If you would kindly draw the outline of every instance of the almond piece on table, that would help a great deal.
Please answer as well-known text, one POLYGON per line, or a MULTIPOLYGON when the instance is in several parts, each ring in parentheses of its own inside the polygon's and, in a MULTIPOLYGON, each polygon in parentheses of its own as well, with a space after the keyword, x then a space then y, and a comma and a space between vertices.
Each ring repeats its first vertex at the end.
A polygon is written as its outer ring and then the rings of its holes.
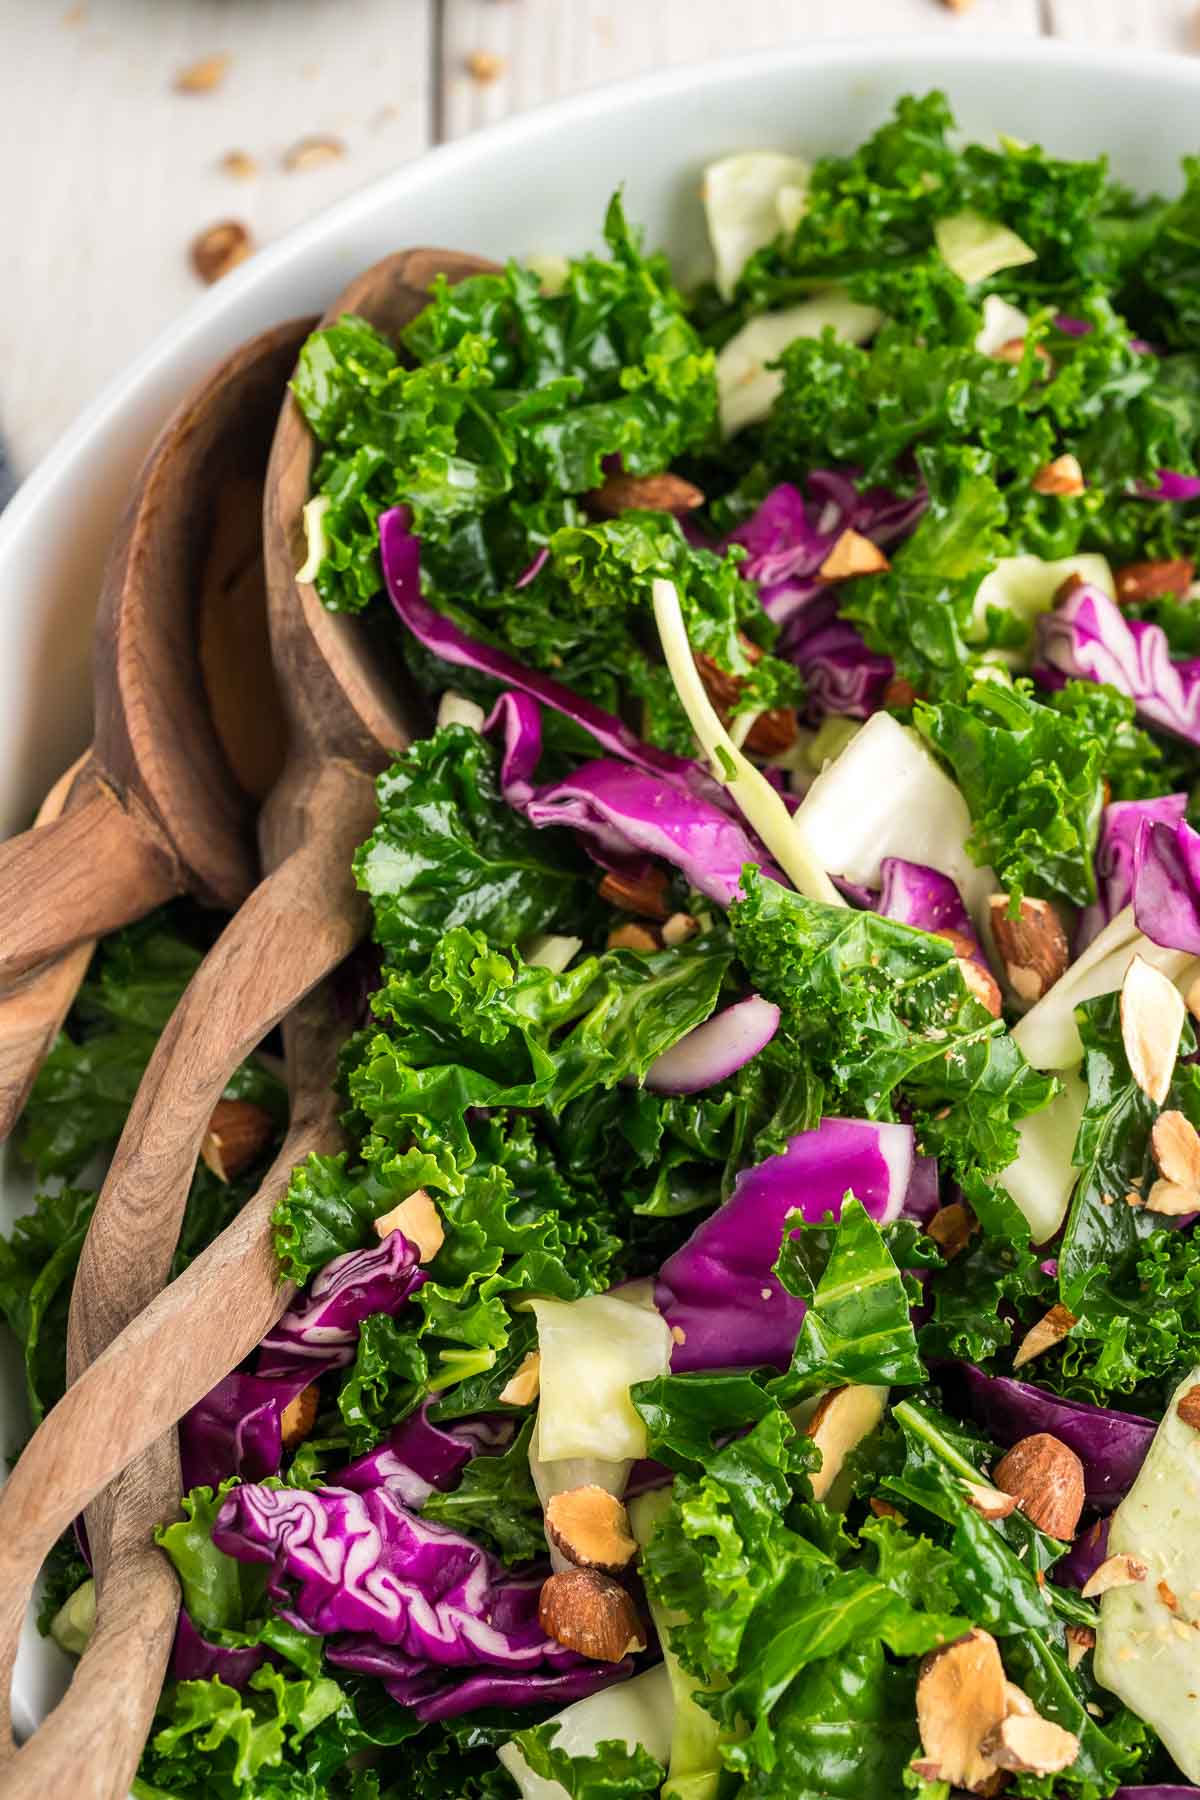
POLYGON ((381 1241, 397 1229, 417 1250, 419 1263, 423 1264, 433 1260, 444 1243, 445 1231, 441 1215, 435 1203, 424 1189, 417 1189, 396 1206, 373 1220, 373 1227, 377 1236, 381 1241))
POLYGON ((500 1392, 498 1398, 501 1403, 514 1406, 525 1406, 531 1404, 538 1396, 540 1388, 540 1352, 532 1351, 526 1354, 519 1367, 500 1392))
POLYGON ((1167 1097, 1174 1071, 1185 1013, 1183 1000, 1168 977, 1138 954, 1133 957, 1121 987, 1120 1008, 1122 1039, 1133 1080, 1154 1103, 1161 1106, 1167 1097))
POLYGON ((293 1451, 310 1434, 316 1421, 319 1404, 319 1387, 315 1384, 309 1384, 284 1407, 280 1416, 281 1444, 284 1451, 293 1451))
POLYGON ((851 529, 846 529, 840 535, 820 567, 819 573, 826 581, 839 581, 884 571, 890 567, 887 557, 870 539, 851 529))
POLYGON ((1165 1181, 1200 1190, 1200 1135, 1184 1114, 1172 1108, 1161 1113, 1152 1127, 1151 1142, 1154 1159, 1165 1181))
POLYGON ((645 1637, 632 1599, 619 1582, 597 1570, 574 1568, 550 1576, 542 1586, 539 1602, 538 1622, 548 1637, 590 1659, 613 1663, 645 1648, 645 1637))
POLYGON ((988 1734, 981 1747, 997 1767, 1011 1772, 1041 1775, 1055 1773, 1070 1766, 1077 1758, 1079 1751, 1079 1738, 1052 1722, 1034 1714, 1012 1713, 988 1734))
POLYGON ((977 1793, 992 1791, 998 1765, 981 1750, 982 1741, 1006 1719, 1008 1706, 1007 1684, 998 1646, 991 1634, 979 1629, 926 1656, 921 1663, 916 1692, 917 1721, 925 1773, 930 1778, 977 1793))
POLYGON ((1085 1498, 1085 1478, 1082 1463, 1073 1450, 1049 1433, 1036 1433, 1021 1440, 1010 1449, 995 1468, 992 1478, 996 1486, 1013 1497, 1025 1514, 1039 1529, 1062 1541, 1070 1541, 1075 1535, 1085 1498))
POLYGON ((630 1531, 628 1515, 622 1502, 601 1486, 590 1484, 553 1495, 547 1504, 545 1512, 545 1529, 548 1542, 577 1567, 615 1575, 626 1567, 636 1554, 637 1544, 630 1531))
POLYGON ((229 1182, 236 1179, 257 1161, 269 1147, 275 1134, 275 1121, 264 1108, 250 1101, 223 1099, 214 1108, 200 1151, 202 1162, 220 1181, 229 1182))
POLYGON ((1075 497, 1083 493, 1086 486, 1081 466, 1075 456, 1069 453, 1057 457, 1037 471, 1031 482, 1034 491, 1044 495, 1060 497, 1075 497))
POLYGON ((666 874, 660 870, 655 869, 638 878, 614 872, 607 873, 601 882, 598 890, 601 898, 620 909, 649 918, 664 920, 669 915, 665 899, 668 882, 666 874))
POLYGON ((250 255, 252 247, 251 236, 246 226, 237 220, 224 220, 211 225, 197 235, 191 244, 191 260, 194 271, 202 280, 211 285, 220 279, 250 255))
POLYGON ((1037 1322, 1032 1326, 1019 1346, 1013 1358, 1013 1369, 1017 1369, 1063 1340, 1078 1320, 1064 1305, 1056 1304, 1037 1322))
POLYGON ((583 496, 584 502, 591 510, 604 516, 615 517, 629 510, 663 511, 678 515, 693 511, 704 505, 705 495, 696 485, 669 471, 656 474, 640 476, 617 472, 608 475, 600 487, 583 496))
POLYGON ((934 1213, 925 1228, 927 1234, 935 1241, 946 1260, 952 1260, 965 1249, 971 1237, 978 1229, 978 1222, 968 1207, 960 1202, 953 1202, 934 1213))
POLYGON ((1194 578, 1194 563, 1188 558, 1173 558, 1131 563, 1117 569, 1114 577, 1116 598, 1119 604, 1133 604, 1156 597, 1169 595, 1178 598, 1186 596, 1194 578))
POLYGON ((1081 1590, 1082 1598, 1093 1598, 1113 1589, 1145 1581, 1147 1573, 1147 1566, 1144 1561, 1128 1553, 1121 1553, 1109 1557, 1096 1568, 1081 1590))
POLYGON ((1073 1671, 1080 1663, 1085 1655, 1096 1646, 1096 1634, 1094 1628, 1069 1624, 1066 1628, 1066 1651, 1068 1668, 1073 1671))
POLYGON ((1022 1001, 1032 1004, 1041 998, 1066 970, 1069 960, 1069 949, 1065 931, 1052 905, 1044 899, 1023 897, 1017 917, 1011 917, 1008 895, 997 894, 990 897, 988 903, 992 933, 1009 985, 1022 1001))
POLYGON ((1200 1384, 1188 1390, 1178 1404, 1177 1415, 1180 1421, 1193 1429, 1200 1431, 1200 1384))
POLYGON ((202 58, 176 73, 173 85, 177 92, 191 94, 207 93, 214 90, 224 81, 233 60, 227 52, 219 52, 202 58))

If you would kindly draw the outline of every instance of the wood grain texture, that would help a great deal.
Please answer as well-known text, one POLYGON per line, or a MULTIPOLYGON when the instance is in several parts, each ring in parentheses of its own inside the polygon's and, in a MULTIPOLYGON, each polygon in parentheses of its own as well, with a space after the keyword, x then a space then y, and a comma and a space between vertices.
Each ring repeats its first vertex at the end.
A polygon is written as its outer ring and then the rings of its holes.
MULTIPOLYGON (((0 1775, 2 1800, 34 1800, 63 1790, 78 1800, 113 1800, 125 1794, 147 1732, 169 1653, 179 1599, 174 1573, 152 1541, 151 1530, 175 1512, 180 1483, 174 1426, 179 1418, 248 1354, 279 1317, 295 1289, 280 1279, 271 1239, 271 1216, 296 1164, 312 1153, 331 1154, 340 1146, 334 1073, 344 1027, 327 986, 299 1006, 284 1026, 292 1114, 284 1143, 258 1191, 231 1225, 84 1370, 32 1438, 0 1499, 0 1543, 5 1566, 0 1591, 18 1612, 30 1578, 51 1542, 110 1480, 108 1527, 99 1534, 108 1556, 100 1574, 97 1628, 59 1707, 0 1775)), ((0 1642, 8 1641, 15 1618, 0 1623, 0 1642)))
POLYGON ((546 100, 656 69, 742 51, 839 36, 903 32, 1036 34, 1041 27, 1037 0, 980 0, 961 14, 936 0, 759 0, 743 0, 733 9, 726 0, 507 0, 444 0, 442 51, 442 120, 444 136, 455 138, 546 100), (480 54, 500 60, 500 70, 488 81, 472 77, 471 61, 480 54))

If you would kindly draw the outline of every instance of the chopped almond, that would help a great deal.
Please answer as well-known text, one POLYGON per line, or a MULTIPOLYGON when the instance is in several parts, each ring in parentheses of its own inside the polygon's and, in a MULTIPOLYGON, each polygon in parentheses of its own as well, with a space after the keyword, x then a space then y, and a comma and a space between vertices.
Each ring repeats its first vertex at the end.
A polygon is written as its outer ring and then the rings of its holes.
POLYGON ((935 1242, 947 1260, 952 1260, 965 1249, 971 1237, 978 1229, 978 1222, 968 1207, 960 1202, 954 1202, 939 1209, 930 1219, 925 1228, 927 1233, 935 1242))
POLYGON ((656 951, 660 946, 653 932, 643 925, 631 922, 617 927, 608 934, 607 945, 608 949, 626 949, 646 953, 656 951))
POLYGON ((1096 1597, 1114 1589, 1144 1581, 1147 1574, 1147 1566, 1144 1561, 1128 1553, 1121 1553, 1108 1558, 1095 1569, 1081 1590, 1082 1598, 1096 1597))
POLYGON ((1038 470, 1032 480, 1032 488, 1040 494, 1059 497, 1076 497, 1084 492, 1086 486, 1082 470, 1077 458, 1071 454, 1063 454, 1038 470))
POLYGON ((222 1099, 214 1109, 200 1151, 202 1161, 219 1180, 227 1183, 238 1178, 265 1153, 275 1134, 274 1120, 264 1108, 250 1101, 222 1099))
POLYGON ((686 941, 699 931, 698 921, 688 913, 678 912, 670 916, 662 925, 661 932, 663 944, 667 947, 676 947, 686 941))
POLYGON ((846 529, 840 535, 820 567, 819 574, 827 581, 840 581, 887 570, 890 565, 885 555, 870 539, 851 529, 846 529))
POLYGON ((191 94, 207 93, 219 87, 227 75, 232 59, 228 53, 220 52, 202 58, 176 73, 173 85, 177 92, 191 94))
POLYGON ((1064 1305, 1056 1304, 1029 1331, 1019 1346, 1013 1360, 1013 1370, 1019 1368, 1064 1339, 1078 1320, 1064 1305))
POLYGON ((1016 1498, 989 1483, 964 1481, 965 1497, 974 1510, 984 1518, 992 1521, 1010 1516, 1017 1506, 1016 1498))
POLYGON ((1159 1598, 1165 1607, 1172 1612, 1178 1611, 1178 1601, 1174 1592, 1165 1580, 1159 1580, 1157 1584, 1157 1592, 1159 1598))
POLYGON ((666 919, 668 911, 664 898, 668 884, 668 878, 662 870, 652 869, 642 876, 634 877, 612 872, 606 874, 598 889, 600 897, 619 909, 653 919, 666 919))
POLYGON ((536 1351, 528 1352, 519 1367, 500 1392, 498 1398, 503 1405, 524 1406, 531 1404, 538 1396, 540 1388, 540 1353, 536 1351))
POLYGON ((978 1628, 923 1659, 917 1684, 915 1708, 926 1777, 977 1793, 995 1792, 996 1763, 980 1749, 983 1740, 1006 1720, 1008 1704, 1007 1684, 998 1646, 992 1635, 978 1628))
POLYGON ((1183 1113, 1172 1109, 1161 1113, 1152 1127, 1151 1142, 1155 1161, 1164 1180, 1200 1190, 1200 1135, 1183 1113))
POLYGON ((965 984, 972 996, 986 1008, 993 1018, 999 1018, 1002 1010, 1002 996, 998 985, 990 970, 973 957, 958 956, 956 960, 965 984))
MULTIPOLYGON (((1006 341, 992 352, 993 359, 1019 366, 1024 359, 1026 342, 1025 337, 1015 337, 1006 341)), ((1047 369, 1053 365, 1050 354, 1044 345, 1037 344, 1034 351, 1035 356, 1047 369)))
POLYGON ((1189 1389, 1179 1402, 1177 1409, 1177 1415, 1181 1422, 1196 1430, 1200 1430, 1200 1384, 1189 1389))
POLYGON ((1069 947, 1064 929, 1054 908, 1044 899, 1022 898, 1017 918, 1012 917, 1007 894, 994 894, 988 901, 992 933, 1009 985, 1021 1001, 1032 1004, 1041 998, 1066 970, 1069 960, 1069 947))
POLYGON ((1121 988, 1120 1013, 1123 1043, 1133 1080, 1155 1104, 1161 1106, 1167 1097, 1174 1072, 1184 1017, 1184 1004, 1177 990, 1163 972, 1137 954, 1130 963, 1121 988))
POLYGON ((311 1432, 316 1421, 319 1405, 319 1387, 315 1384, 310 1384, 285 1405, 280 1416, 281 1446, 287 1452, 295 1450, 311 1432))
POLYGON ((489 85, 499 79, 506 69, 506 60, 497 54, 486 50, 475 50, 467 55, 466 60, 467 70, 473 80, 482 85, 489 85))
POLYGON ((539 1602, 538 1623, 549 1638, 593 1660, 615 1663, 645 1648, 646 1640, 632 1598, 616 1579, 595 1570, 572 1568, 550 1576, 542 1586, 539 1602))
POLYGON ((441 1216, 435 1203, 424 1189, 417 1189, 394 1208, 374 1220, 374 1230, 381 1241, 397 1229, 417 1250, 419 1263, 423 1264, 432 1261, 444 1243, 445 1231, 441 1216))
MULTIPOLYGON (((793 707, 782 706, 759 713, 745 736, 745 747, 755 753, 767 757, 780 755, 795 743, 798 733, 797 717, 793 707)), ((728 725, 735 707, 744 689, 744 677, 725 670, 707 652, 695 651, 693 659, 707 694, 723 723, 728 725)), ((756 662, 761 659, 762 650, 742 634, 738 634, 741 646, 749 661, 756 662)))
POLYGON ((590 1484, 551 1496, 545 1511, 545 1529, 548 1542, 577 1567, 616 1574, 626 1567, 636 1554, 637 1545, 630 1531, 627 1512, 622 1502, 601 1486, 590 1484))
POLYGON ((1195 1211, 1200 1211, 1200 1195, 1194 1187, 1181 1185, 1165 1180, 1158 1180, 1153 1184, 1145 1201, 1146 1210, 1168 1216, 1181 1217, 1195 1211))
POLYGON ((303 171, 325 165, 344 156, 346 152, 345 144, 337 137, 325 135, 312 135, 299 140, 286 151, 283 158, 283 167, 289 172, 303 171))
POLYGON ((584 502, 590 509, 605 516, 615 517, 628 510, 664 511, 677 515, 688 513, 704 506, 705 494, 692 483, 671 472, 642 476, 616 472, 607 476, 601 487, 583 496, 584 502))
POLYGON ((1186 597, 1194 577, 1194 563, 1188 558, 1154 560, 1127 564, 1117 570, 1114 577, 1116 598, 1119 604, 1134 604, 1161 596, 1186 597))
POLYGON ((876 1517, 889 1518, 902 1525, 907 1524, 907 1516, 885 1499, 874 1495, 868 1502, 870 1510, 876 1517))
POLYGON ((1024 1690, 1010 1680, 1006 1680, 1005 1686, 1006 1702, 1006 1716, 1018 1715, 1027 1717, 1036 1716, 1036 1708, 1024 1690))
POLYGON ((811 1478, 814 1498, 821 1501, 826 1498, 849 1453, 878 1427, 883 1415, 887 1390, 883 1388, 856 1384, 833 1389, 822 1397, 805 1429, 805 1434, 821 1449, 822 1465, 811 1478))
POLYGON ((1196 976, 1189 985, 1185 998, 1186 1009, 1193 1018, 1200 1021, 1200 976, 1196 976))
POLYGON ((918 697, 916 691, 911 682, 902 677, 895 676, 887 683, 882 695, 882 704, 885 708, 899 710, 910 708, 918 697))
POLYGON ((1079 1739, 1058 1725, 1037 1715, 1012 1713, 988 1734, 981 1747, 997 1767, 1010 1772, 1042 1775, 1055 1773, 1073 1764, 1079 1753, 1079 1739))
POLYGON ((1085 1477, 1082 1463, 1073 1450, 1049 1433, 1037 1433, 1022 1439, 1007 1452, 993 1472, 995 1485, 1014 1498, 1028 1518, 1041 1530, 1062 1541, 1070 1541, 1074 1536, 1085 1499, 1085 1477))
POLYGON ((206 228, 195 237, 191 246, 191 260, 194 271, 205 282, 211 285, 220 279, 249 256, 253 247, 251 236, 246 226, 237 220, 222 220, 206 228))
POLYGON ((1096 1633, 1091 1627, 1068 1625, 1066 1629, 1066 1649, 1068 1668, 1073 1671, 1079 1664, 1085 1655, 1095 1647, 1096 1633))

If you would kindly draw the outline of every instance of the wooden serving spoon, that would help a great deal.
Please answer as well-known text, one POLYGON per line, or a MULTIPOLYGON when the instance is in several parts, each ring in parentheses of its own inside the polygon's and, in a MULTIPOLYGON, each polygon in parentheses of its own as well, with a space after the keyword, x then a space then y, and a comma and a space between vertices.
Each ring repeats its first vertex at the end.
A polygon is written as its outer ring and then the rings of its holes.
POLYGON ((281 763, 282 725, 270 671, 264 606, 252 600, 259 562, 258 500, 266 453, 283 389, 312 320, 288 322, 250 341, 226 359, 173 415, 147 458, 106 564, 94 641, 94 742, 69 788, 59 818, 0 845, 0 983, 46 962, 73 945, 93 940, 184 891, 234 911, 258 878, 253 829, 257 804, 281 763))
MULTIPOLYGON (((326 613, 313 590, 295 581, 302 507, 309 496, 314 445, 291 397, 284 404, 268 473, 264 525, 272 649, 291 729, 288 762, 263 814, 263 861, 271 870, 206 957, 163 1033, 136 1097, 91 1221, 73 1294, 68 1347, 69 1374, 76 1378, 163 1289, 189 1184, 207 1122, 233 1068, 351 949, 365 927, 365 906, 354 885, 350 857, 375 820, 373 778, 410 739, 408 712, 353 621, 326 613)), ((22 1478, 22 1511, 8 1520, 8 1492, 0 1496, 0 1691, 5 1691, 24 1600, 53 1531, 37 1520, 51 1515, 45 1486, 70 1454, 56 1408, 38 1431, 41 1478, 22 1478)), ((386 259, 349 287, 327 317, 355 310, 386 331, 396 332, 428 303, 428 286, 438 271, 454 280, 492 267, 473 258, 422 250, 386 259)), ((117 1500, 92 1506, 87 1519, 94 1553, 102 1564, 104 1542, 127 1543, 117 1500)), ((168 1493, 168 1469, 161 1464, 145 1471, 143 1491, 130 1491, 130 1510, 152 1513, 145 1489, 157 1487, 160 1517, 177 1502, 178 1484, 168 1493)))
POLYGON ((180 1598, 174 1570, 152 1541, 154 1528, 177 1513, 181 1483, 175 1423, 264 1337, 289 1302, 295 1286, 280 1279, 271 1241, 270 1219, 296 1164, 312 1153, 329 1154, 339 1148, 338 1097, 333 1085, 337 1051, 346 1029, 325 983, 283 1025, 292 1114, 287 1135, 263 1183, 241 1214, 80 1373, 28 1444, 2 1497, 6 1531, 26 1532, 19 1551, 29 1567, 109 1481, 103 1527, 88 1514, 99 1596, 95 1628, 63 1700, 0 1774, 3 1800, 42 1800, 45 1795, 70 1793, 74 1800, 118 1800, 127 1794, 155 1709, 172 1645, 180 1598))

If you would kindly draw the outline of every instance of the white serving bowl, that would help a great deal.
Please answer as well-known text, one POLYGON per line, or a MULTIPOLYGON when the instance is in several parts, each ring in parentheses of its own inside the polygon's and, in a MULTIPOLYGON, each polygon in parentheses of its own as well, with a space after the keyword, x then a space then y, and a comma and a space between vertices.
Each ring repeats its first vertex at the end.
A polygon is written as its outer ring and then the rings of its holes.
MULTIPOLYGON (((770 146, 810 154, 851 148, 876 126, 899 94, 945 88, 966 134, 986 140, 1001 132, 1077 157, 1108 151, 1116 174, 1141 190, 1175 188, 1180 154, 1199 148, 1200 64, 1186 59, 964 36, 821 43, 675 70, 556 103, 431 153, 330 210, 253 259, 193 306, 87 409, 0 516, 0 834, 20 830, 50 783, 87 739, 90 626, 105 549, 139 461, 171 406, 220 356, 253 333, 287 317, 321 309, 353 274, 389 251, 419 243, 465 249, 496 257, 593 246, 609 193, 623 181, 630 217, 672 253, 684 278, 705 268, 698 176, 705 161, 735 150, 770 146)), ((13 1688, 17 1728, 28 1730, 56 1700, 68 1673, 66 1659, 29 1624, 13 1688)), ((23 1385, 7 1340, 0 1358, 0 1451, 18 1441, 24 1428, 23 1385)), ((0 1218, 7 1225, 26 1200, 28 1186, 10 1174, 0 1195, 0 1218)))

